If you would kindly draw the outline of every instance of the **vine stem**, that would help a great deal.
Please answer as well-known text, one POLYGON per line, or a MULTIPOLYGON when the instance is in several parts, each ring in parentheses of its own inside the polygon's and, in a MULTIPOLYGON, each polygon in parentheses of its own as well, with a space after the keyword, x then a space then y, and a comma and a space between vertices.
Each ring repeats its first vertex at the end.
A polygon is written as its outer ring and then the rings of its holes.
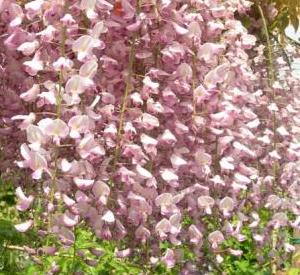
POLYGON ((76 253, 77 245, 76 247, 77 236, 76 225, 74 228, 74 239, 73 248, 72 263, 72 269, 74 273, 75 271, 75 267, 76 253))
MULTIPOLYGON (((49 203, 53 204, 55 192, 55 186, 57 178, 58 168, 59 146, 56 145, 54 149, 54 171, 52 176, 51 187, 49 203)), ((63 70, 61 69, 58 76, 59 80, 58 95, 57 93, 56 102, 57 106, 56 107, 56 112, 55 112, 58 119, 61 117, 62 99, 62 93, 63 85, 64 81, 63 70)), ((66 38, 67 40, 66 27, 62 25, 61 30, 61 37, 62 35, 60 46, 60 54, 63 58, 65 56, 66 38)), ((49 213, 48 228, 48 232, 51 232, 52 217, 51 213, 49 213)), ((67 10, 67 0, 66 0, 64 6, 64 10, 67 10)), ((49 239, 46 241, 49 242, 49 239)))
MULTIPOLYGON (((256 3, 259 12, 263 23, 263 28, 266 39, 267 46, 268 66, 268 80, 269 86, 272 90, 272 99, 274 103, 276 100, 276 92, 272 85, 276 82, 276 77, 274 65, 273 50, 270 37, 266 18, 263 11, 262 6, 258 3, 256 3)), ((273 140, 273 150, 276 150, 277 146, 276 133, 276 124, 277 124, 275 111, 274 110, 272 114, 273 140)), ((278 229, 273 229, 271 238, 272 240, 272 248, 275 253, 278 240, 278 229)), ((276 252, 271 263, 272 274, 276 274, 277 270, 277 259, 276 252)), ((275 186, 277 179, 277 167, 276 163, 274 163, 272 169, 273 170, 274 184, 275 186)))
POLYGON ((116 169, 116 166, 120 156, 120 150, 123 134, 123 126, 125 118, 125 115, 127 107, 128 97, 132 89, 132 84, 133 68, 135 60, 135 48, 136 36, 137 36, 135 33, 132 44, 130 48, 129 58, 128 73, 126 80, 126 84, 120 112, 119 124, 117 134, 117 142, 114 156, 113 161, 113 171, 117 170, 116 169))

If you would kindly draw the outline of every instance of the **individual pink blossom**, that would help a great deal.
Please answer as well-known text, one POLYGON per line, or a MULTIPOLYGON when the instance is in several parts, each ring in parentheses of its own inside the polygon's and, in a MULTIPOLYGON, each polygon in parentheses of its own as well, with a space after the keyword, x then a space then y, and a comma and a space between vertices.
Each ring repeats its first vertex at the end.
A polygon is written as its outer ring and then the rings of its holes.
POLYGON ((11 18, 11 20, 9 24, 10 27, 15 27, 19 26, 22 23, 24 16, 23 10, 22 10, 21 6, 14 3, 10 3, 9 8, 9 14, 11 18))
POLYGON ((271 222, 275 229, 277 229, 281 227, 287 226, 288 222, 288 218, 286 214, 287 213, 282 212, 278 212, 273 215, 272 220, 271 222))
POLYGON ((22 121, 18 126, 18 127, 23 130, 28 128, 27 127, 33 123, 34 123, 35 119, 36 119, 36 115, 33 113, 29 113, 29 115, 18 115, 14 116, 10 119, 14 120, 12 121, 17 120, 22 120, 22 121))
POLYGON ((132 251, 130 250, 132 249, 128 248, 123 250, 117 251, 115 253, 116 257, 119 258, 126 258, 130 256, 132 251))
POLYGON ((29 90, 21 94, 20 93, 20 98, 27 102, 31 102, 35 101, 40 93, 40 86, 38 84, 34 84, 29 90))
POLYGON ((209 196, 200 196, 198 199, 198 206, 200 209, 204 209, 206 213, 210 215, 211 213, 212 215, 212 207, 214 206, 215 202, 213 198, 209 196))
POLYGON ((194 244, 199 244, 203 237, 203 235, 199 229, 193 224, 191 225, 190 226, 188 230, 189 234, 190 242, 194 244))
POLYGON ((43 172, 48 172, 49 174, 48 168, 47 161, 45 157, 40 153, 29 149, 29 148, 26 144, 22 144, 21 147, 21 154, 25 161, 21 161, 17 162, 18 166, 24 168, 29 167, 32 171, 33 169, 32 178, 35 179, 41 179, 43 172))
POLYGON ((232 198, 228 197, 225 197, 220 201, 219 206, 220 210, 222 211, 224 216, 229 216, 230 214, 230 212, 232 212, 234 208, 234 200, 232 198))
POLYGON ((159 127, 159 121, 156 117, 152 115, 147 113, 143 113, 138 122, 142 125, 141 126, 147 130, 151 130, 157 127, 159 127))
POLYGON ((105 151, 102 145, 101 145, 95 141, 93 134, 88 133, 85 136, 80 142, 77 147, 77 149, 80 155, 83 159, 85 159, 92 155, 100 156, 104 156, 105 155, 105 151))
POLYGON ((46 138, 41 129, 37 126, 33 125, 30 125, 26 128, 27 140, 30 144, 29 147, 35 150, 38 150, 42 144, 46 143, 46 138))
POLYGON ((173 250, 168 248, 165 253, 163 257, 161 259, 164 264, 165 264, 168 269, 172 268, 174 267, 176 262, 175 257, 174 251, 173 250))
POLYGON ((209 234, 208 239, 211 244, 213 249, 217 249, 220 244, 223 243, 224 239, 224 237, 222 233, 223 232, 221 232, 217 230, 218 231, 215 231, 209 234))
POLYGON ((220 164, 221 168, 224 170, 234 170, 235 168, 233 161, 234 163, 234 159, 231 157, 225 157, 221 159, 220 164))
POLYGON ((84 35, 80 37, 73 43, 72 48, 73 52, 77 53, 77 57, 79 61, 83 61, 86 58, 91 56, 93 48, 98 47, 103 47, 101 41, 91 36, 88 35, 84 35))
POLYGON ((20 224, 15 225, 16 230, 22 233, 26 232, 27 231, 32 227, 33 223, 33 221, 31 220, 29 220, 25 222, 20 224))
POLYGON ((68 125, 70 128, 70 137, 73 138, 78 138, 81 136, 80 134, 88 132, 88 131, 90 127, 90 121, 88 116, 86 115, 76 115, 78 116, 74 116, 69 120, 68 125))
POLYGON ((206 43, 202 45, 201 45, 199 49, 198 50, 197 57, 201 60, 205 61, 206 63, 210 63, 214 61, 215 58, 219 55, 224 52, 225 48, 225 46, 221 44, 210 43, 206 43))
POLYGON ((31 196, 26 197, 21 187, 17 187, 16 191, 16 195, 18 199, 17 206, 16 205, 17 210, 24 212, 25 211, 30 208, 31 205, 34 199, 34 196, 30 195, 31 196))
POLYGON ((90 189, 93 185, 94 184, 94 180, 90 179, 83 179, 76 177, 74 178, 74 182, 79 189, 84 190, 90 189))
POLYGON ((78 225, 79 220, 79 216, 77 215, 75 215, 69 212, 67 212, 63 214, 62 219, 63 224, 68 227, 72 227, 76 225, 77 223, 78 225))
POLYGON ((205 84, 207 88, 212 89, 217 87, 217 84, 222 82, 226 81, 227 77, 228 77, 228 73, 230 69, 230 65, 227 63, 223 63, 225 64, 220 65, 212 70, 205 76, 204 83, 205 84))
POLYGON ((39 42, 36 40, 35 40, 31 42, 25 42, 18 47, 17 50, 23 53, 23 55, 28 56, 32 55, 36 50, 39 46, 39 42))
POLYGON ((52 137, 55 142, 58 143, 61 141, 59 140, 65 138, 68 136, 69 132, 69 128, 65 122, 63 120, 59 119, 55 119, 45 118, 47 119, 43 119, 38 122, 38 125, 44 134, 45 135, 52 137))
POLYGON ((97 17, 97 13, 95 12, 96 0, 81 0, 80 5, 80 9, 85 11, 87 18, 91 19, 95 19, 97 17))
POLYGON ((64 57, 60 57, 52 64, 55 71, 68 70, 68 71, 71 70, 74 64, 75 63, 71 60, 67 58, 64 57))
POLYGON ((109 224, 111 224, 115 222, 115 217, 112 211, 108 210, 109 211, 106 211, 104 215, 103 215, 101 219, 105 222, 109 224))
POLYGON ((43 70, 44 68, 44 64, 42 60, 41 61, 40 53, 38 52, 36 52, 32 60, 26 61, 22 64, 24 64, 26 68, 25 69, 28 74, 32 76, 38 75, 37 74, 38 72, 43 70))

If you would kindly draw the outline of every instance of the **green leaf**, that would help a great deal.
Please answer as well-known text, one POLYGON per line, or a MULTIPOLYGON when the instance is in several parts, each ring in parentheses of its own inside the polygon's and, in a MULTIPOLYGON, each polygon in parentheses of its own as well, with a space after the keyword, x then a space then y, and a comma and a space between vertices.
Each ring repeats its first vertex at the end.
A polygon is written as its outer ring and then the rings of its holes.
POLYGON ((296 268, 293 268, 289 269, 287 274, 290 275, 299 275, 299 272, 300 270, 296 268))
POLYGON ((292 244, 300 244, 300 238, 292 238, 291 241, 292 244))

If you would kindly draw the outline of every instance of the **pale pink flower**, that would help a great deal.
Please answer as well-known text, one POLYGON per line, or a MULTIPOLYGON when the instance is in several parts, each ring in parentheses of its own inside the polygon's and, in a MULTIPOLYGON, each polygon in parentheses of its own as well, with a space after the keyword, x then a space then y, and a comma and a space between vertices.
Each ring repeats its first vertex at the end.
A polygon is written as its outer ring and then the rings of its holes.
POLYGON ((24 15, 22 8, 18 5, 14 3, 10 3, 9 8, 9 13, 12 19, 9 24, 10 27, 16 27, 20 25, 21 25, 22 21, 23 21, 24 15))
POLYGON ((168 248, 165 253, 164 255, 161 259, 161 261, 165 264, 168 269, 172 268, 174 267, 176 262, 175 257, 174 251, 173 250, 168 248))
POLYGON ((72 213, 68 211, 66 212, 62 215, 62 221, 64 225, 68 227, 72 227, 76 225, 77 223, 78 225, 79 220, 79 216, 77 215, 72 214, 72 213))
POLYGON ((21 147, 21 153, 22 157, 26 160, 17 162, 18 166, 22 168, 24 168, 28 167, 34 171, 32 174, 32 178, 35 179, 41 179, 42 175, 44 171, 48 172, 47 161, 46 159, 41 153, 30 150, 26 144, 22 144, 21 147))
POLYGON ((80 5, 80 9, 85 11, 87 18, 92 19, 98 18, 97 17, 97 13, 95 12, 96 0, 81 0, 80 5))
POLYGON ((41 37, 41 41, 42 40, 45 42, 49 42, 53 40, 57 31, 55 27, 51 25, 48 25, 46 28, 38 33, 36 34, 41 37))
POLYGON ((232 212, 234 208, 234 200, 232 198, 228 197, 225 197, 220 201, 219 206, 220 210, 222 211, 224 216, 229 216, 230 214, 230 212, 232 212))
POLYGON ((112 211, 108 210, 109 211, 106 211, 104 215, 103 215, 101 219, 105 222, 109 224, 111 224, 115 222, 115 217, 112 211))
POLYGON ((63 57, 59 57, 52 65, 55 71, 68 70, 68 71, 71 70, 74 64, 75 63, 71 60, 67 58, 63 57))
POLYGON ((115 252, 115 256, 118 258, 126 258, 130 256, 132 251, 130 250, 132 249, 128 248, 123 250, 118 250, 115 252))
POLYGON ((231 255, 235 256, 239 256, 238 257, 242 255, 243 253, 243 251, 241 250, 235 250, 230 248, 228 251, 231 255))
POLYGON ((159 88, 159 83, 154 82, 149 78, 151 77, 147 76, 143 79, 143 84, 151 89, 155 90, 159 88))
POLYGON ((73 52, 77 53, 77 57, 79 61, 84 61, 85 58, 92 55, 92 52, 93 48, 99 47, 103 47, 103 42, 91 36, 87 35, 84 35, 80 37, 73 43, 72 48, 73 52))
POLYGON ((25 65, 25 69, 28 74, 32 76, 38 75, 37 74, 38 72, 44 69, 44 63, 41 59, 39 51, 38 53, 37 51, 32 60, 26 61, 23 64, 25 65))
POLYGON ((179 155, 174 153, 174 154, 171 155, 170 160, 174 169, 176 169, 187 164, 187 161, 179 155))
POLYGON ((38 150, 42 144, 46 143, 46 138, 41 129, 37 126, 33 125, 30 125, 26 128, 27 140, 30 144, 29 147, 35 150, 38 150))
POLYGON ((93 187, 92 191, 97 201, 101 202, 104 205, 106 205, 108 201, 109 193, 110 195, 110 190, 109 186, 105 183, 100 181, 96 181, 93 186, 93 187))
POLYGON ((230 68, 230 65, 227 63, 223 63, 212 70, 205 76, 204 80, 204 84, 205 84, 207 88, 212 89, 212 88, 216 88, 218 83, 225 82, 226 82, 230 68))
POLYGON ((162 143, 167 145, 174 146, 177 141, 177 140, 174 134, 168 129, 166 129, 160 137, 159 139, 162 143))
POLYGON ((64 23, 65 26, 70 26, 76 23, 76 22, 72 15, 67 13, 68 14, 66 14, 59 20, 63 23, 64 23))
POLYGON ((37 15, 41 15, 42 11, 42 5, 43 5, 45 1, 43 0, 33 0, 35 1, 31 1, 25 4, 25 9, 27 12, 27 17, 31 20, 37 15))
MULTIPOLYGON (((81 66, 79 71, 79 75, 85 78, 91 79, 96 75, 98 68, 98 64, 96 60, 94 59, 92 59, 86 62, 81 66)), ((84 80, 87 81, 89 80, 84 80)))
POLYGON ((162 169, 160 173, 163 180, 164 180, 169 183, 173 181, 178 181, 179 177, 178 176, 173 169, 169 169, 165 168, 166 169, 162 169))
POLYGON ((106 33, 107 33, 108 29, 106 26, 104 21, 100 21, 96 23, 93 28, 89 33, 89 34, 95 38, 99 38, 101 34, 106 33))
POLYGON ((94 184, 94 180, 92 179, 82 179, 77 177, 76 176, 73 180, 77 187, 82 190, 86 190, 90 189, 93 185, 94 184))
POLYGON ((281 212, 277 212, 279 213, 275 213, 272 218, 271 224, 273 225, 275 229, 277 229, 281 227, 287 226, 288 224, 289 219, 288 218, 286 214, 287 213, 281 212))
POLYGON ((29 113, 29 115, 17 115, 12 117, 11 119, 14 120, 22 120, 22 121, 18 126, 19 128, 23 130, 25 129, 35 121, 36 117, 37 116, 33 113, 29 113))
POLYGON ((205 211, 208 215, 212 214, 212 207, 214 206, 215 202, 213 198, 209 196, 200 196, 197 201, 198 203, 198 207, 205 210, 205 211))
POLYGON ((79 143, 77 147, 77 149, 81 157, 84 159, 88 158, 91 155, 103 156, 105 155, 105 151, 104 147, 96 142, 94 138, 94 135, 90 133, 89 133, 85 135, 85 136, 79 143))
POLYGON ((142 226, 139 226, 135 232, 135 237, 140 240, 141 240, 142 243, 145 243, 147 239, 151 236, 151 232, 148 229, 141 225, 142 226))
POLYGON ((159 222, 157 223, 155 227, 155 231, 161 239, 165 239, 167 237, 167 233, 169 233, 171 229, 171 224, 169 220, 165 218, 164 218, 159 222))
POLYGON ((276 195, 269 195, 268 200, 267 198, 267 203, 265 205, 266 208, 277 209, 282 205, 282 199, 276 195))
POLYGON ((16 191, 16 195, 18 199, 17 206, 16 205, 17 210, 24 212, 25 211, 29 209, 34 199, 34 196, 30 195, 31 196, 26 197, 21 187, 17 187, 16 191))
POLYGON ((142 166, 138 164, 136 167, 136 171, 139 176, 144 179, 151 179, 153 177, 151 173, 146 169, 142 167, 142 166))
POLYGON ((155 128, 159 127, 159 121, 156 117, 152 115, 147 113, 143 113, 141 117, 140 117, 138 121, 141 125, 141 126, 147 130, 153 130, 155 128))
POLYGON ((23 233, 27 231, 32 227, 33 223, 33 221, 31 220, 29 220, 25 222, 20 224, 15 225, 16 230, 23 233))
POLYGON ((78 95, 84 93, 86 89, 87 89, 93 85, 93 81, 88 78, 78 75, 73 75, 67 82, 65 88, 65 92, 70 94, 71 95, 78 95))
POLYGON ((78 115, 74 116, 69 120, 68 125, 70 128, 70 137, 73 138, 80 138, 81 135, 80 134, 88 132, 88 131, 90 127, 90 121, 88 116, 86 115, 78 115))
POLYGON ((67 137, 69 133, 69 128, 65 122, 63 120, 59 119, 53 119, 47 118, 39 121, 38 124, 39 127, 46 136, 52 137, 54 141, 58 144, 59 144, 60 140, 67 137))
POLYGON ((224 237, 222 233, 223 232, 221 232, 217 230, 213 232, 208 235, 208 240, 211 244, 213 249, 217 249, 220 244, 223 243, 224 239, 224 237))
POLYGON ((65 204, 69 207, 73 206, 73 204, 74 206, 76 202, 74 201, 76 200, 74 200, 65 194, 64 195, 63 193, 62 198, 65 204))
POLYGON ((35 101, 38 96, 40 92, 40 86, 38 84, 34 84, 29 90, 21 94, 20 93, 20 98, 27 102, 31 102, 35 101))
POLYGON ((233 161, 234 163, 234 159, 231 157, 225 157, 221 159, 220 163, 221 169, 226 170, 234 170, 235 168, 233 161))
POLYGON ((201 241, 203 237, 203 235, 199 229, 193 224, 191 225, 190 225, 188 230, 190 241, 193 244, 199 244, 201 241))
POLYGON ((35 40, 31 42, 25 42, 18 47, 17 50, 22 52, 23 55, 28 56, 29 56, 34 53, 39 46, 39 42, 36 40, 35 40))
POLYGON ((205 43, 199 47, 197 54, 197 57, 201 60, 205 61, 206 63, 210 63, 214 61, 215 59, 215 57, 224 52, 225 48, 225 46, 221 44, 211 43, 205 43))

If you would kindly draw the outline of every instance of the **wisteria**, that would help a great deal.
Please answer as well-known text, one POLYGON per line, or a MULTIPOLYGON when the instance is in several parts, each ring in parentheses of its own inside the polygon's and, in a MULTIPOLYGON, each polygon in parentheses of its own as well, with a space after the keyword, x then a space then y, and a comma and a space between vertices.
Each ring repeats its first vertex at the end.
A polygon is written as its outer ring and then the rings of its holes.
MULTIPOLYGON (((281 260, 294 250, 285 231, 300 229, 299 136, 300 131, 299 78, 290 71, 287 60, 273 52, 265 18, 276 12, 246 0, 50 0, 19 1, 1 0, 0 5, 1 24, 0 73, 1 80, 0 97, 0 131, 1 151, 0 172, 17 171, 20 180, 16 183, 17 209, 24 219, 14 227, 24 233, 33 228, 48 240, 44 248, 56 250, 58 246, 70 247, 76 245, 76 230, 81 227, 89 227, 98 239, 117 243, 116 257, 129 258, 139 250, 146 265, 155 266, 162 263, 168 270, 180 265, 180 274, 200 274, 223 262, 225 255, 240 257, 243 251, 228 247, 228 239, 243 243, 248 238, 252 239, 258 252, 269 245, 271 256, 279 266, 281 260), (239 18, 250 13, 256 7, 262 16, 247 30, 239 18), (196 257, 187 261, 181 256, 182 247, 187 247, 196 257), (262 28, 263 38, 255 36, 251 28, 262 28), (166 250, 159 249, 162 242, 170 244, 166 250), (261 221, 264 212, 269 216, 266 224, 261 221), (51 243, 53 236, 60 241, 51 243)), ((288 55, 296 57, 298 53, 293 46, 287 46, 288 55)))

